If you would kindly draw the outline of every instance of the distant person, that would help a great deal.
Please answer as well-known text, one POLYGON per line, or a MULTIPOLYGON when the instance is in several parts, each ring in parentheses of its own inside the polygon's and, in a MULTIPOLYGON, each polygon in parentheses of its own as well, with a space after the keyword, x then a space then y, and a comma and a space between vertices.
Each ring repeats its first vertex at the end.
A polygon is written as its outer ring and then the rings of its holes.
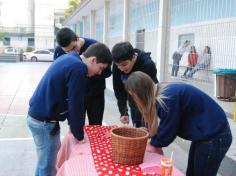
POLYGON ((173 60, 172 73, 171 75, 177 77, 178 75, 179 67, 179 63, 184 53, 187 52, 187 47, 189 46, 190 42, 189 40, 186 40, 183 45, 179 48, 177 49, 179 50, 175 51, 172 57, 173 60))
POLYGON ((211 50, 209 46, 205 46, 203 54, 201 55, 200 56, 197 63, 193 69, 191 70, 187 76, 188 78, 192 78, 195 73, 200 70, 205 70, 210 66, 211 58, 211 50))
MULTIPOLYGON (((104 92, 106 87, 105 78, 108 78, 111 74, 111 68, 109 65, 102 73, 101 75, 88 78, 87 85, 87 90, 85 102, 85 114, 87 111, 88 121, 89 121, 89 125, 102 125, 104 111, 105 103, 105 96, 104 92)), ((67 28, 63 28, 58 31, 57 36, 56 38, 59 46, 56 47, 54 54, 54 59, 56 59, 60 56, 67 53, 72 51, 76 51, 80 54, 81 54, 86 51, 89 46, 93 44, 97 43, 97 41, 93 39, 85 38, 78 37, 71 29, 67 28)))
POLYGON ((187 73, 192 70, 195 65, 197 64, 198 58, 198 54, 197 54, 195 46, 191 46, 190 53, 188 55, 188 65, 183 75, 183 77, 186 77, 187 73))
POLYGON ((147 151, 162 154, 162 147, 165 147, 172 143, 177 136, 192 142, 189 151, 188 163, 186 175, 189 176, 216 176, 221 163, 232 142, 232 136, 225 112, 212 98, 200 90, 190 85, 181 83, 176 83, 164 85, 158 84, 156 86, 147 74, 140 72, 134 72, 129 77, 126 83, 126 88, 127 90, 134 100, 148 125, 149 132, 152 137, 150 142, 147 146, 147 151))
POLYGON ((141 71, 146 73, 150 76, 154 83, 158 83, 157 77, 156 76, 157 72, 155 64, 152 60, 150 54, 152 53, 149 53, 142 51, 138 49, 134 49, 132 45, 128 42, 122 42, 115 44, 115 45, 112 49, 112 54, 114 63, 113 66, 113 86, 116 98, 117 98, 119 111, 121 115, 119 120, 123 123, 129 123, 129 117, 127 105, 127 98, 129 103, 131 113, 131 117, 133 125, 133 126, 137 127, 144 126, 146 125, 143 123, 141 115, 132 99, 128 98, 127 93, 124 86, 130 74, 135 71, 141 71))
POLYGON ((59 121, 65 121, 66 118, 73 136, 78 140, 78 143, 84 143, 84 134, 83 127, 85 123, 84 110, 84 106, 87 77, 91 77, 96 75, 100 75, 105 68, 112 63, 112 56, 108 47, 100 43, 92 45, 80 56, 76 51, 71 52, 60 57, 51 65, 42 78, 29 102, 29 108, 27 120, 27 123, 34 139, 34 142, 36 147, 38 160, 35 175, 38 176, 55 176, 56 172, 55 167, 55 162, 58 151, 60 147, 60 130, 59 121))

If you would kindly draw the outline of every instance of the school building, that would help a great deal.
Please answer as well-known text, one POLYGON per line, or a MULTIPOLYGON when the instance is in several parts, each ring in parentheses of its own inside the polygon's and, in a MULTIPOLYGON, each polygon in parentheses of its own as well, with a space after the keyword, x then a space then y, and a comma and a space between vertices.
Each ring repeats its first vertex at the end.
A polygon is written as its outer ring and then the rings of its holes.
POLYGON ((78 8, 69 16, 64 25, 71 27, 80 37, 89 37, 105 43, 111 48, 118 42, 123 41, 129 41, 136 47, 152 53, 151 55, 156 64, 158 72, 158 77, 160 81, 176 81, 182 80, 192 84, 201 83, 206 90, 216 89, 214 75, 211 71, 218 68, 231 69, 236 69, 236 0, 83 0, 78 8), (192 79, 185 79, 181 78, 188 65, 188 52, 185 52, 180 62, 178 76, 174 78, 171 77, 171 70, 173 63, 172 56, 175 51, 182 45, 185 40, 190 40, 189 49, 192 44, 196 47, 199 56, 202 54, 205 46, 211 47, 211 58, 210 65, 203 69, 196 72, 192 79))

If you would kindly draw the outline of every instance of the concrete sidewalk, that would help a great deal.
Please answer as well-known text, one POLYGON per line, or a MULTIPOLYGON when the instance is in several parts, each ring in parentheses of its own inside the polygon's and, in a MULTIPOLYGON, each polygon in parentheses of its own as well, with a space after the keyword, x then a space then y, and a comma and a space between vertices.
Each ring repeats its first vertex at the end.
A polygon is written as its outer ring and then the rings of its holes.
MULTIPOLYGON (((1 74, 0 85, 0 146, 0 164, 1 168, 0 172, 0 176, 10 175, 11 176, 32 176, 34 171, 36 159, 36 155, 31 134, 26 125, 26 116, 28 108, 28 101, 42 76, 51 63, 38 62, 34 63, 28 62, 22 63, 0 63, 0 70, 1 74)), ((104 116, 104 125, 122 125, 119 120, 119 113, 115 97, 114 96, 112 85, 112 78, 107 79, 106 102, 104 116)), ((184 173, 186 169, 189 145, 189 142, 178 138, 173 143, 164 149, 165 155, 169 155, 173 150, 174 152, 175 165, 184 173)), ((236 162, 235 139, 222 164, 219 171, 222 175, 233 176, 236 172, 236 162)), ((236 123, 229 119, 229 121, 234 138, 236 135, 236 123)), ((63 136, 66 132, 68 128, 66 122, 63 123, 61 123, 62 130, 61 135, 63 136)))

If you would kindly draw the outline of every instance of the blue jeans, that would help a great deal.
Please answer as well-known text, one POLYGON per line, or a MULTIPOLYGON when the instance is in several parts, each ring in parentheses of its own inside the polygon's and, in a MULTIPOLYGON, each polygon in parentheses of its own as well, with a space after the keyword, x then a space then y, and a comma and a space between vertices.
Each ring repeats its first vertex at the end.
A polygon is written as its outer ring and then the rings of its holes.
POLYGON ((35 173, 35 176, 55 176, 56 174, 56 170, 55 165, 57 154, 61 144, 60 139, 60 131, 57 132, 56 135, 52 136, 50 134, 51 131, 55 125, 55 123, 53 123, 41 122, 34 119, 28 115, 27 120, 27 124, 29 128, 31 131, 36 147, 37 155, 38 159, 37 166, 35 173))
POLYGON ((215 137, 210 140, 206 141, 198 142, 192 142, 189 153, 188 164, 186 175, 189 176, 216 176, 221 163, 232 142, 232 135, 228 124, 223 131, 215 137))

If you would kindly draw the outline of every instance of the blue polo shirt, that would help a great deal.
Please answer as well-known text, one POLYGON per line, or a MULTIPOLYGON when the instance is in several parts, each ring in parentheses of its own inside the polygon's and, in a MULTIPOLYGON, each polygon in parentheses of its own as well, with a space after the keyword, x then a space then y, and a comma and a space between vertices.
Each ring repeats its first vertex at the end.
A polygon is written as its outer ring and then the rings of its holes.
POLYGON ((29 105, 29 115, 36 119, 41 120, 50 120, 63 121, 67 118, 72 134, 79 140, 83 139, 84 135, 83 128, 85 122, 84 111, 84 98, 86 86, 87 74, 87 67, 82 61, 78 53, 76 52, 72 52, 62 56, 55 61, 48 69, 39 83, 33 95, 30 100, 29 105))

